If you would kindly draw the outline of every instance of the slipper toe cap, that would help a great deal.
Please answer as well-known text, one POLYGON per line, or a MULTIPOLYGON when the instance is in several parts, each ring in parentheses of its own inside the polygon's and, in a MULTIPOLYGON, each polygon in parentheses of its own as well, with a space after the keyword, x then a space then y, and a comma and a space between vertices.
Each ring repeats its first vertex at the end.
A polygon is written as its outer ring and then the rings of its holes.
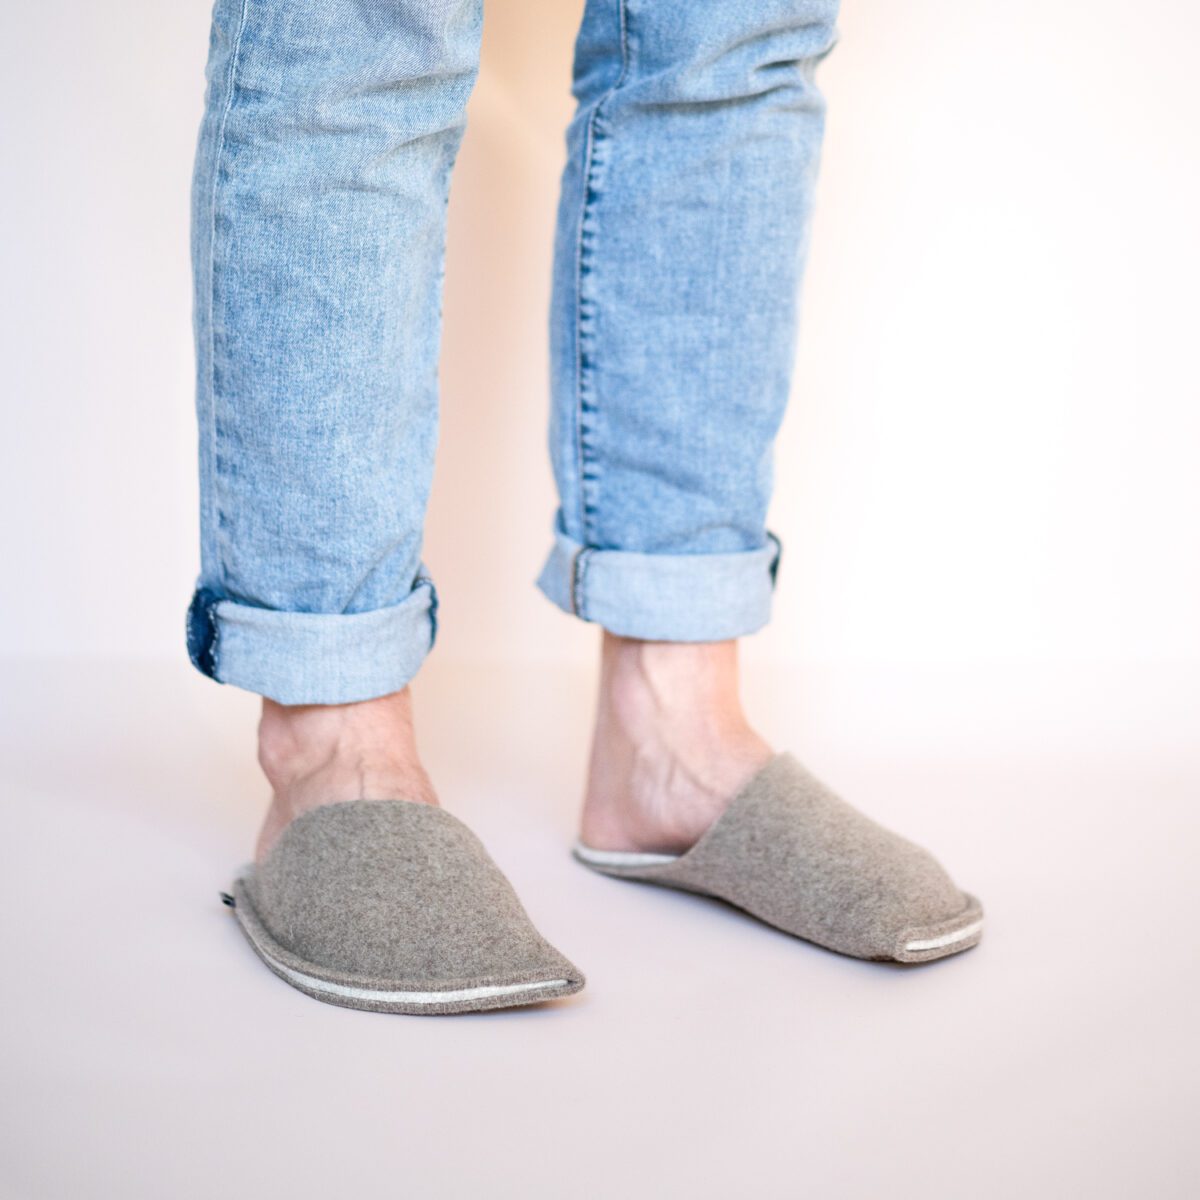
POLYGON ((828 906, 820 940, 834 948, 861 958, 907 962, 925 961, 962 950, 978 942, 982 926, 982 909, 974 898, 961 891, 934 856, 897 835, 874 829, 866 862, 855 864, 852 857, 840 871, 833 865, 830 893, 841 900, 828 906))
POLYGON ((865 959, 917 962, 950 954, 978 942, 983 914, 977 902, 962 892, 931 853, 886 828, 849 805, 788 754, 780 754, 758 775, 700 841, 677 861, 638 874, 721 897, 784 930, 841 953, 865 959))
POLYGON ((523 985, 539 998, 579 991, 584 981, 581 972, 539 934, 507 879, 469 828, 443 810, 404 801, 357 801, 325 806, 292 821, 264 861, 242 879, 243 890, 276 955, 293 974, 359 990, 413 995, 476 992, 480 1000, 519 1002, 523 985))

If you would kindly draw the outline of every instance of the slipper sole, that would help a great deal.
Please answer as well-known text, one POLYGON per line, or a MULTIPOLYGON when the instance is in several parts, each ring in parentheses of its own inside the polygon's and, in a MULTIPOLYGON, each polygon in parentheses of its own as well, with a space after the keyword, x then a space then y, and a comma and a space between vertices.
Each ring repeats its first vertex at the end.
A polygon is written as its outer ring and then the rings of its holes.
MULTIPOLYGON (((890 957, 874 960, 906 963, 921 963, 950 956, 970 948, 980 942, 983 928, 982 907, 974 897, 964 893, 968 902, 962 912, 937 925, 910 928, 900 936, 890 957)), ((571 850, 575 858, 590 869, 610 877, 651 884, 697 895, 727 904, 771 927, 825 949, 832 949, 765 920, 753 912, 722 896, 692 886, 682 887, 670 880, 641 874, 643 870, 677 861, 681 856, 650 853, 596 850, 578 841, 571 850)))
POLYGON ((242 878, 233 883, 233 911, 246 938, 262 962, 280 978, 308 996, 333 1005, 367 1011, 411 1015, 444 1015, 495 1010, 533 1004, 574 994, 584 987, 584 979, 523 977, 498 979, 491 981, 439 981, 386 980, 333 972, 290 953, 271 935, 256 912, 242 878))
MULTIPOLYGON (((921 925, 904 931, 896 941, 895 947, 889 957, 874 960, 880 962, 931 962, 976 946, 983 937, 983 908, 975 897, 965 892, 967 904, 963 911, 935 925, 921 925)), ((579 841, 570 849, 576 860, 599 874, 619 880, 630 880, 700 896, 726 904, 774 929, 823 949, 833 949, 772 923, 734 901, 696 887, 682 887, 670 880, 642 874, 644 870, 679 861, 680 854, 653 854, 619 850, 595 850, 579 841)))
POLYGON ((578 862, 604 875, 667 887, 719 900, 789 935, 847 956, 873 961, 923 963, 961 953, 981 942, 985 914, 978 900, 957 886, 930 854, 855 810, 787 753, 778 754, 747 782, 709 829, 687 851, 672 853, 596 849, 576 840, 572 851, 578 862))

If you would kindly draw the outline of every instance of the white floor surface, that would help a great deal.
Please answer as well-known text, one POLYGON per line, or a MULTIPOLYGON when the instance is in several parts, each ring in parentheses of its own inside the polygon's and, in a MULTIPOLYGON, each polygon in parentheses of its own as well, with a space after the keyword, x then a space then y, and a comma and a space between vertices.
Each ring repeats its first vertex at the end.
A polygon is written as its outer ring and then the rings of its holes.
POLYGON ((540 1008, 447 1019, 364 1014, 319 1004, 286 986, 259 964, 217 895, 250 849, 265 797, 252 760, 253 699, 176 667, 130 663, 7 663, 3 668, 3 1018, 0 1022, 0 1197, 59 1198, 596 1197, 1186 1198, 1200 1195, 1195 1133, 1198 1122, 1200 695, 1187 673, 1116 670, 936 674, 879 670, 811 672, 802 684, 756 676, 748 689, 769 733, 878 819, 929 845, 988 909, 984 944, 960 957, 912 969, 851 961, 781 935, 715 902, 591 875, 568 858, 590 710, 590 680, 576 676, 437 666, 435 657, 417 692, 426 755, 447 806, 479 832, 545 934, 584 969, 590 983, 578 997, 540 1008))

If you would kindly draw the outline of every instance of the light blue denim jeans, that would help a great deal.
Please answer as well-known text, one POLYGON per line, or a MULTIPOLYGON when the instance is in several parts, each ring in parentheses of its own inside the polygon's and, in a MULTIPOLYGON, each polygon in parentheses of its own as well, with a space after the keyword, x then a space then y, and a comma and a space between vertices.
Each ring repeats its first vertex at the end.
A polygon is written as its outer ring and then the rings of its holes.
MULTIPOLYGON (((201 672, 285 703, 343 703, 397 691, 416 673, 436 634, 436 590, 421 561, 422 529, 434 458, 445 215, 449 182, 478 65, 482 0, 216 0, 192 199, 201 495, 201 572, 188 617, 188 653, 201 672)), ((556 236, 551 322, 551 455, 560 501, 540 588, 559 607, 626 637, 708 642, 749 634, 768 620, 780 545, 765 527, 773 443, 789 392, 799 288, 824 118, 813 70, 836 41, 836 0, 588 0, 573 59, 577 111, 569 127, 556 236)))

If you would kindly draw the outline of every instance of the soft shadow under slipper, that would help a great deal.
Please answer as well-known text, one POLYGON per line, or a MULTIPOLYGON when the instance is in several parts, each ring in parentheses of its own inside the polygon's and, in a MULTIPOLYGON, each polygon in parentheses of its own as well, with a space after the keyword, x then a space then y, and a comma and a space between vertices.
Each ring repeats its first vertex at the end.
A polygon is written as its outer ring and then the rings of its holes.
POLYGON ((304 814, 289 824, 260 865, 247 867, 226 898, 255 951, 272 971, 306 994, 329 1003, 366 1010, 414 1014, 444 1014, 523 1005, 569 995, 584 987, 584 975, 537 932, 510 884, 475 835, 458 819, 438 807, 400 800, 361 800, 325 805, 304 814))
POLYGON ((679 855, 596 850, 577 841, 573 853, 580 862, 607 875, 664 885, 719 898, 784 931, 836 951, 859 958, 914 963, 944 957, 976 945, 982 936, 983 911, 977 899, 960 891, 931 854, 872 821, 834 794, 788 753, 776 755, 736 796, 724 813, 690 849, 679 855))

